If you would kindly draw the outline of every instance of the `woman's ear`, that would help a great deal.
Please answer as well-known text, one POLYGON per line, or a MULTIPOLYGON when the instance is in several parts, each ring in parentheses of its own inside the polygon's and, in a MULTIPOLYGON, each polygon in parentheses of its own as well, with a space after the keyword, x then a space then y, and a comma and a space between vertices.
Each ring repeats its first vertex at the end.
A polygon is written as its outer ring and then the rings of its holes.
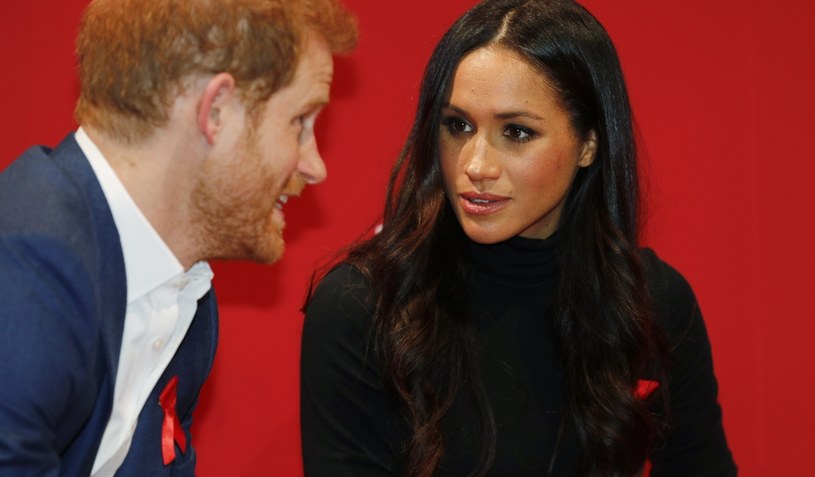
POLYGON ((225 119, 224 112, 224 108, 227 103, 236 93, 234 77, 228 73, 219 73, 211 78, 207 83, 202 94, 198 109, 198 114, 197 121, 199 130, 205 137, 209 145, 213 145, 219 133, 223 128, 225 119))
POLYGON ((592 129, 587 136, 586 140, 584 141, 579 160, 578 160, 578 167, 587 167, 593 163, 597 152, 597 135, 594 129, 592 129))

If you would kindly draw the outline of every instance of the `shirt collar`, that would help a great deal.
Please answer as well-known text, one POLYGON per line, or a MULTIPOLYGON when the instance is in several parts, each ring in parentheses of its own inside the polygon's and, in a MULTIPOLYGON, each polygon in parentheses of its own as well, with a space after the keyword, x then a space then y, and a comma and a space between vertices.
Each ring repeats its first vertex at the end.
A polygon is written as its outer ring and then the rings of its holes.
MULTIPOLYGON (((185 272, 181 264, 138 207, 101 152, 84 130, 80 126, 75 135, 76 141, 89 162, 101 186, 110 208, 118 231, 122 247, 127 281, 127 299, 130 303, 173 278, 185 272)), ((192 267, 211 277, 209 266, 204 262, 201 267, 192 267)))

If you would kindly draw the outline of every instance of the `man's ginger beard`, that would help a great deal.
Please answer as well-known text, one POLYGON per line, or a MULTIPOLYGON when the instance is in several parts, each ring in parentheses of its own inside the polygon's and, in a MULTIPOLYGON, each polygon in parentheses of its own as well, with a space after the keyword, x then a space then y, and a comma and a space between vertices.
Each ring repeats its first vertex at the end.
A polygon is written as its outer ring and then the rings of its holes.
MULTIPOLYGON (((263 157, 259 150, 253 126, 244 132, 234 157, 208 157, 193 193, 193 202, 196 220, 194 227, 200 231, 200 246, 206 258, 214 258, 236 260, 249 260, 265 263, 273 263, 282 256, 284 249, 282 227, 272 219, 275 203, 285 186, 279 187, 280 178, 275 176, 271 167, 264 167, 263 157)), ((286 184, 296 179, 290 178, 286 184)))

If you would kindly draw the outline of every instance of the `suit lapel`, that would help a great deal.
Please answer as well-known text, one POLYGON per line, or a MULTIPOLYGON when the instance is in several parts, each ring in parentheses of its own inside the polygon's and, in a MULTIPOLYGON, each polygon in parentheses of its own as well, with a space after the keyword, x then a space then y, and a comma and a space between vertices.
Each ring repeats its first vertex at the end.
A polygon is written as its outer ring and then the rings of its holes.
POLYGON ((127 287, 124 263, 119 236, 112 214, 100 185, 87 159, 82 152, 71 133, 57 147, 50 155, 56 166, 63 170, 66 175, 75 181, 79 190, 86 194, 90 210, 96 229, 94 233, 98 241, 97 253, 99 254, 97 263, 101 264, 97 283, 102 284, 105 296, 98 300, 100 308, 100 315, 114 318, 102 322, 103 343, 107 365, 111 376, 107 385, 112 400, 126 312, 127 287))

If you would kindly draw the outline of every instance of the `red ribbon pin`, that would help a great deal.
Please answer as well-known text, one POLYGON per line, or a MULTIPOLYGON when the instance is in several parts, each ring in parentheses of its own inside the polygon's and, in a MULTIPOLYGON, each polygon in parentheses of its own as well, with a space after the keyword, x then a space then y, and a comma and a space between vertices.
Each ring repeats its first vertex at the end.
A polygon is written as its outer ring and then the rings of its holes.
POLYGON ((635 397, 640 400, 644 400, 650 396, 659 386, 661 384, 657 381, 651 380, 638 380, 637 385, 634 392, 635 397))
POLYGON ((177 390, 178 376, 173 376, 160 395, 159 402, 164 412, 161 440, 162 448, 162 454, 164 465, 171 463, 176 458, 174 442, 177 443, 182 453, 186 451, 186 436, 176 412, 177 390))

